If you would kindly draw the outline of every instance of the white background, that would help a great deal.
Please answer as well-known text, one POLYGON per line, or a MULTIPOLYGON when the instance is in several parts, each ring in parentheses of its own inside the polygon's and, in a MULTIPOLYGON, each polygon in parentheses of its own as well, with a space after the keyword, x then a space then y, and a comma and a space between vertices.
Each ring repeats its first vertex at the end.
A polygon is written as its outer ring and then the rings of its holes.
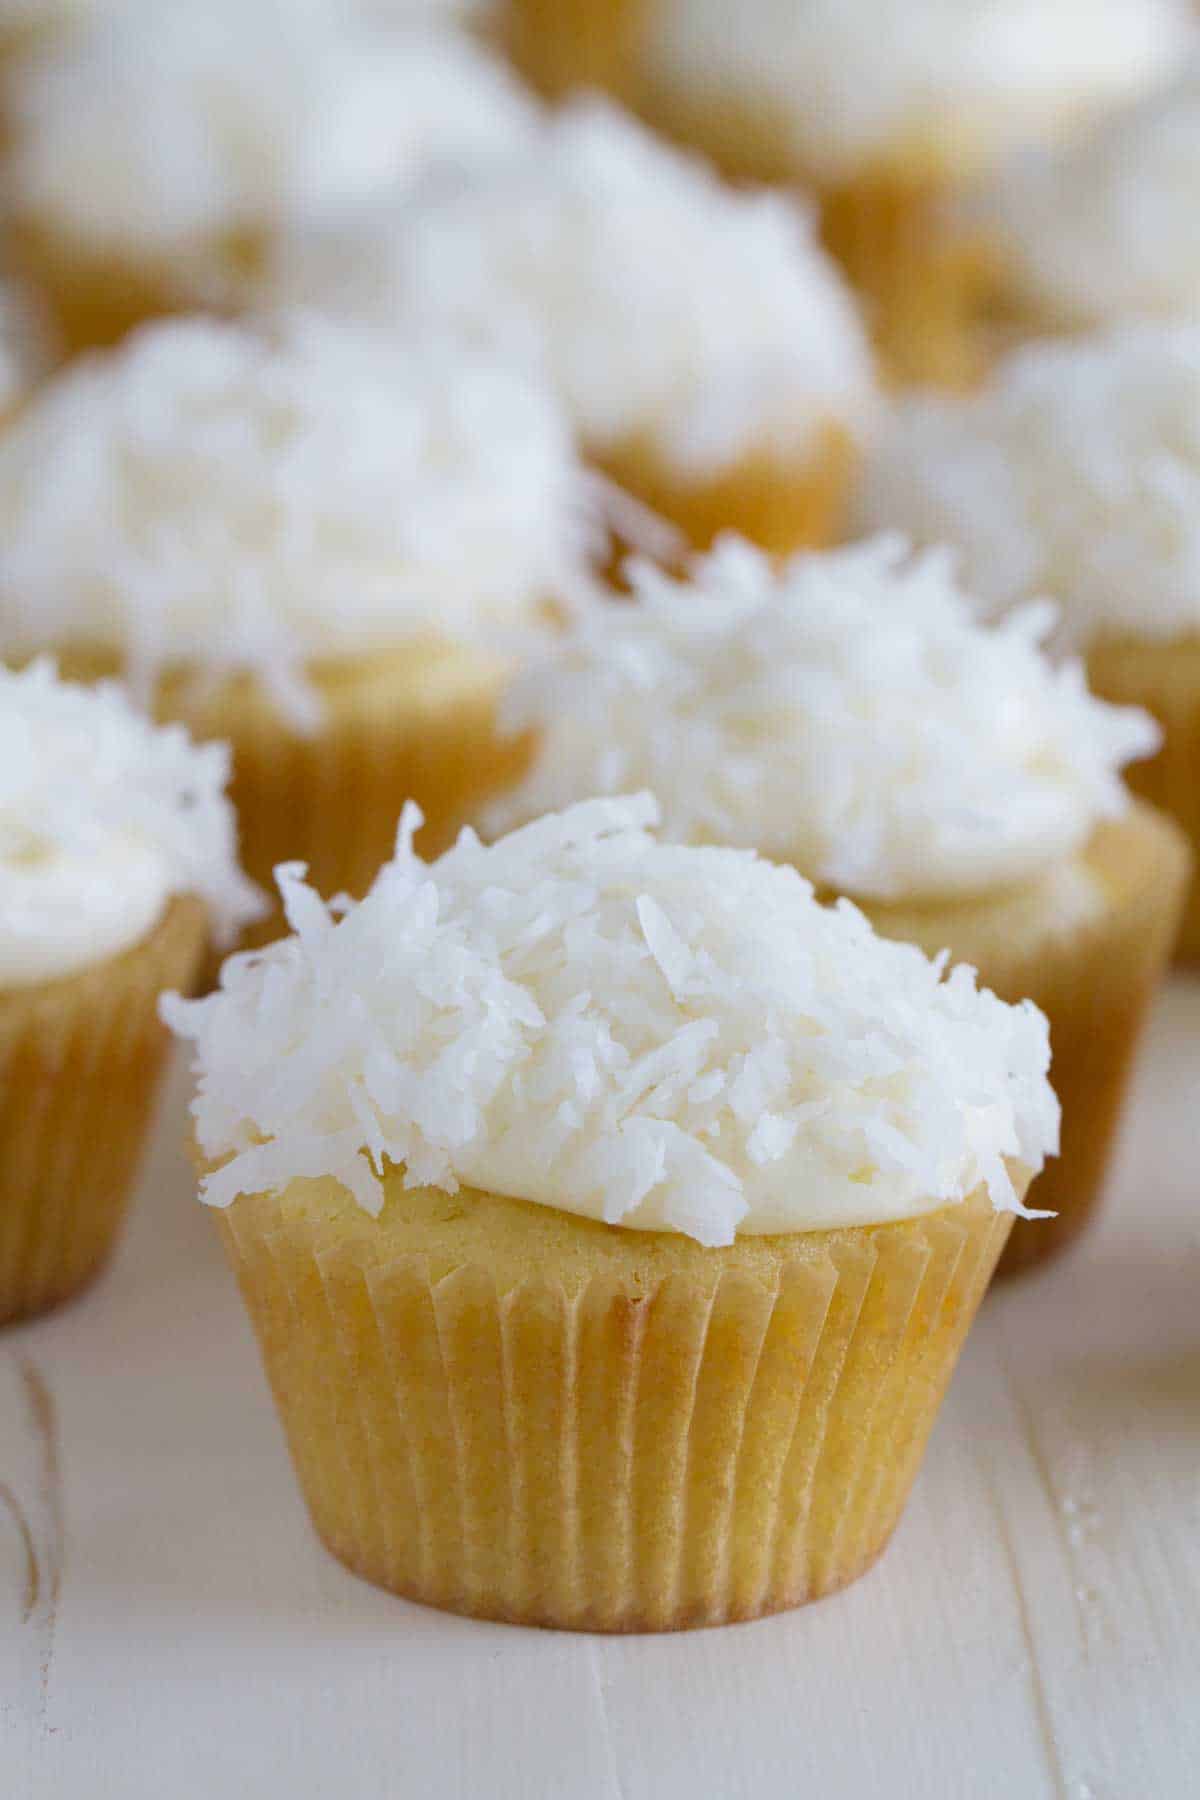
POLYGON ((765 1623, 677 1637, 615 1640, 530 1632, 439 1616, 374 1591, 340 1570, 310 1535, 239 1301, 180 1152, 187 1082, 176 1069, 130 1232, 111 1271, 87 1298, 52 1318, 0 1336, 0 1793, 4 1800, 297 1800, 448 1796, 458 1800, 763 1800, 881 1795, 893 1800, 1183 1800, 1200 1791, 1200 986, 1178 979, 1158 1006, 1102 1227, 1056 1267, 989 1296, 939 1425, 905 1521, 880 1566, 842 1597, 765 1623))

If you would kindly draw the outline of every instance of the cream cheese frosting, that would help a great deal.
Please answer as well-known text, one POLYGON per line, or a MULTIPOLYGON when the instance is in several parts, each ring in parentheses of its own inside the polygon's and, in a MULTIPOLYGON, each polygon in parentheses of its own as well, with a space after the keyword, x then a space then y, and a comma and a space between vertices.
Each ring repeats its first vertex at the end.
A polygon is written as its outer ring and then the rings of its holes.
POLYGON ((49 47, 21 71, 14 88, 14 145, 7 178, 17 212, 106 254, 183 256, 228 234, 277 226, 296 216, 348 204, 378 188, 415 177, 440 159, 487 153, 522 142, 535 130, 537 108, 498 62, 464 34, 418 27, 400 32, 371 26, 350 6, 312 0, 211 0, 189 5, 142 0, 49 47))
POLYGON ((225 947, 265 909, 261 896, 238 868, 235 814, 225 793, 230 761, 224 744, 193 745, 180 726, 157 727, 134 711, 114 683, 87 688, 59 681, 51 663, 42 659, 19 672, 0 667, 0 990, 64 978, 134 945, 157 923, 171 895, 193 894, 206 902, 214 941, 225 947))
POLYGON ((1164 640, 1200 631, 1200 325, 1123 326, 1093 337, 1034 345, 1009 357, 982 391, 969 397, 915 396, 900 404, 869 460, 856 505, 860 528, 896 527, 922 543, 950 542, 960 551, 967 586, 993 608, 1038 594, 1052 594, 1061 607, 1060 638, 1082 648, 1098 637, 1127 634, 1164 640))
POLYGON ((77 362, 45 386, 0 438, 0 655, 88 645, 113 652, 143 695, 168 666, 221 674, 248 668, 296 723, 314 723, 301 679, 306 662, 399 647, 419 635, 478 642, 580 583, 593 538, 588 489, 560 410, 534 383, 484 352, 440 342, 403 344, 325 319, 294 317, 259 326, 194 319, 147 326, 116 352, 77 362))
POLYGON ((692 103, 767 109, 799 163, 832 178, 906 149, 960 170, 965 160, 1001 152, 1070 126, 1096 108, 1141 93, 1177 67, 1194 40, 1188 0, 921 0, 744 0, 733 10, 725 0, 658 0, 648 11, 644 57, 651 78, 664 92, 679 91, 692 103))
POLYGON ((746 541, 727 536, 680 581, 642 562, 629 565, 634 605, 580 610, 570 629, 514 677, 500 714, 509 729, 536 733, 537 750, 526 780, 493 810, 488 826, 500 828, 592 795, 651 789, 662 808, 664 832, 675 841, 740 845, 792 862, 821 886, 867 900, 942 898, 984 893, 1033 879, 1083 845, 1099 820, 1120 814, 1129 803, 1119 768, 1157 749, 1162 736, 1149 715, 1092 698, 1077 663, 1055 667, 1039 649, 1054 609, 1030 605, 992 629, 974 619, 945 553, 912 557, 902 539, 887 537, 777 565, 746 541))
POLYGON ((1015 1008, 976 988, 974 973, 878 938, 852 905, 822 908, 801 876, 738 850, 673 846, 654 839, 655 802, 644 797, 589 801, 484 848, 471 833, 431 866, 412 853, 415 808, 403 820, 396 854, 364 901, 333 917, 292 866, 277 871, 294 935, 260 956, 229 959, 219 992, 199 1002, 164 999, 164 1017, 195 1046, 197 1141, 212 1163, 202 1197, 218 1206, 307 1177, 333 1177, 372 1213, 382 1206, 381 1170, 401 1166, 406 1184, 455 1190, 462 1183, 634 1229, 679 1231, 716 1246, 738 1234, 801 1231, 910 1217, 959 1201, 983 1184, 998 1209, 1021 1210, 1005 1159, 1036 1171, 1057 1146, 1058 1106, 1050 1087, 1047 1021, 1030 1002, 1015 1008))
POLYGON ((1005 279, 1019 298, 1049 322, 1073 327, 1096 326, 1137 318, 1196 318, 1200 313, 1200 68, 1194 65, 1186 78, 1108 120, 1077 144, 1020 158, 1000 172, 985 199, 985 211, 1003 249, 1005 279))
POLYGON ((809 214, 782 194, 730 190, 700 162, 678 154, 610 105, 591 99, 568 106, 528 148, 421 185, 407 202, 395 196, 283 237, 270 281, 273 298, 358 317, 402 333, 433 318, 543 371, 591 447, 647 439, 669 463, 707 475, 753 451, 803 452, 832 419, 858 437, 874 416, 875 388, 866 336, 853 297, 816 241, 809 214))

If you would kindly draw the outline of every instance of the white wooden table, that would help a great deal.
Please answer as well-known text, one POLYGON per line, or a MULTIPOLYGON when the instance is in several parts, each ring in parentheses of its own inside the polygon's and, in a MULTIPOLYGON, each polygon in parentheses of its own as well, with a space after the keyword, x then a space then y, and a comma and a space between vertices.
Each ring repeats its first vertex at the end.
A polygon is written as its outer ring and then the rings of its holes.
POLYGON ((1157 1010, 1103 1226, 1056 1268, 992 1294, 970 1343, 905 1521, 880 1567, 842 1597, 762 1624, 667 1638, 612 1640, 530 1632, 440 1616, 377 1593, 341 1571, 310 1535, 242 1310, 178 1148, 187 1082, 176 1070, 130 1232, 110 1274, 74 1308, 0 1338, 0 1788, 4 1800, 297 1800, 451 1796, 471 1800, 764 1800, 882 1795, 896 1800, 1182 1800, 1200 1791, 1200 982, 1175 981, 1157 1010))

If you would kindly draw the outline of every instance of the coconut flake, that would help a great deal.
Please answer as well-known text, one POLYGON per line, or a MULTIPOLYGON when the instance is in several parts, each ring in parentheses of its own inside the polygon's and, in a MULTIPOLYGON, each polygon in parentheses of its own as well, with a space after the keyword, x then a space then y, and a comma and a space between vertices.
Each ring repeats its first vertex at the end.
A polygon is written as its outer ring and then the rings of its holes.
POLYGON ((479 643, 500 627, 534 620, 543 605, 581 585, 596 538, 590 493, 559 409, 535 383, 480 350, 439 342, 399 345, 359 327, 296 316, 259 326, 192 319, 147 326, 118 351, 77 362, 44 387, 0 438, 0 651, 12 655, 82 643, 113 650, 146 693, 165 666, 182 664, 215 677, 238 668, 258 673, 280 710, 302 729, 315 721, 301 679, 309 660, 389 650, 430 635, 479 643))
POLYGON ((15 872, 76 870, 82 883, 76 904, 86 913, 89 884, 115 868, 118 883, 123 859, 143 851, 153 852, 156 880, 161 873, 165 893, 199 896, 207 906, 214 941, 223 948, 235 941, 242 928, 266 912, 265 898, 239 869, 236 816, 225 791, 230 777, 230 750, 222 743, 193 744, 181 725, 156 726, 133 710, 117 683, 85 687, 62 682, 49 659, 40 659, 21 672, 0 667, 0 886, 11 899, 15 872))
POLYGON ((961 553, 965 579, 981 601, 996 609, 1037 594, 1052 594, 1062 607, 1060 641, 1078 648, 1107 633, 1171 639, 1200 629, 1200 325, 1143 325, 1118 328, 1080 341, 1036 344, 1009 357, 986 388, 970 397, 919 395, 901 403, 869 462, 857 505, 862 528, 898 527, 922 543, 952 542, 961 553))
POLYGON ((284 874, 300 935, 224 965, 220 991, 199 1002, 164 1001, 167 1022, 195 1045, 197 1139, 215 1168, 204 1180, 203 1197, 215 1206, 310 1175, 333 1177, 371 1212, 380 1208, 384 1167, 401 1168, 407 1185, 474 1186, 632 1228, 682 1231, 708 1244, 730 1243, 737 1232, 785 1232, 904 1218, 959 1201, 983 1182, 999 1208, 1019 1211, 1004 1159, 1036 1170, 1057 1145, 1058 1107, 1048 1082, 1047 1022, 1030 1003, 1014 1008, 911 947, 878 939, 854 907, 822 908, 801 876, 737 850, 677 847, 654 840, 655 803, 646 795, 581 803, 484 848, 471 833, 431 866, 414 855, 408 828, 368 897, 341 916, 318 922, 318 902, 284 874))
MULTIPOLYGON (((677 841, 742 845, 792 861, 821 884, 860 896, 887 899, 982 892, 1031 877, 1079 848, 1100 820, 1122 814, 1129 800, 1118 770, 1157 749, 1162 735, 1147 714, 1092 698, 1077 663, 1055 667, 1039 647, 1055 619, 1052 607, 1027 607, 992 629, 977 622, 943 552, 916 556, 895 536, 777 564, 743 540, 728 536, 681 581, 639 561, 628 565, 635 603, 618 608, 589 606, 515 676, 501 704, 502 725, 538 736, 534 763, 523 782, 489 811, 487 825, 494 832, 593 794, 647 788, 659 798, 666 835, 677 841)), ((686 992, 685 953, 649 900, 643 922, 647 943, 673 986, 686 992)))
POLYGON ((691 473, 710 473, 755 450, 800 455, 832 420, 859 437, 873 421, 876 400, 869 349, 854 299, 816 240, 811 216, 782 194, 731 190, 700 163, 671 150, 613 107, 592 99, 569 105, 537 140, 510 157, 490 160, 419 187, 410 198, 377 199, 357 213, 316 223, 282 240, 268 287, 272 298, 357 317, 404 334, 433 319, 545 373, 587 441, 597 449, 644 437, 671 463, 691 473))

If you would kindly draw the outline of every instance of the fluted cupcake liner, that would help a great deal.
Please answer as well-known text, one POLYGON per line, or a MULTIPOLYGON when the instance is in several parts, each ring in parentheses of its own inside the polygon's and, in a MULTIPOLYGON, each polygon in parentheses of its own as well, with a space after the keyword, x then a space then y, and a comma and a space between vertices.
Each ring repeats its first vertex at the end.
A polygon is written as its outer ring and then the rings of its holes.
POLYGON ((888 937, 908 938, 932 954, 943 948, 978 967, 981 982, 1009 1002, 1031 998, 1050 1019, 1051 1079, 1062 1106, 1061 1154, 1047 1164, 1032 1188, 1030 1205, 1054 1213, 1053 1219, 1016 1222, 999 1267, 1002 1274, 1015 1273, 1060 1251, 1087 1225, 1102 1194, 1134 1058, 1151 999, 1165 971, 1175 939, 1192 859, 1182 835, 1170 819, 1139 803, 1123 819, 1101 827, 1087 848, 1085 864, 1105 902, 1093 915, 1060 929, 1040 929, 1034 941, 980 933, 978 909, 969 928, 962 910, 865 908, 875 928, 888 937))
POLYGON ((331 1551, 360 1575, 403 1596, 448 1610, 525 1624, 607 1631, 670 1630, 752 1618, 827 1595, 862 1573, 879 1554, 898 1520, 946 1385, 1012 1221, 980 1197, 918 1219, 876 1227, 743 1240, 717 1251, 668 1235, 624 1231, 490 1195, 404 1193, 395 1180, 381 1221, 358 1215, 325 1183, 298 1183, 284 1195, 243 1198, 218 1221, 256 1331, 314 1527, 331 1551))
POLYGON ((722 473, 690 482, 664 462, 649 444, 634 440, 596 457, 606 473, 650 510, 677 527, 694 550, 707 550, 719 533, 734 529, 775 554, 826 547, 838 540, 859 454, 847 430, 830 421, 817 432, 809 449, 791 458, 765 450, 746 455, 722 473))
POLYGON ((198 900, 174 899, 154 931, 131 949, 65 980, 0 993, 0 1324, 38 1313, 77 1292, 96 1274, 113 1247, 135 1179, 138 1160, 151 1120, 169 1037, 157 1017, 157 997, 166 988, 191 989, 203 962, 207 938, 206 910, 198 900))
MULTIPOLYGON (((1133 765, 1125 774, 1131 789, 1175 819, 1189 840, 1194 857, 1200 858, 1200 637, 1199 633, 1164 642, 1147 639, 1112 640, 1095 645, 1087 655, 1088 682, 1097 694, 1119 704, 1138 704, 1149 710, 1164 728, 1164 746, 1156 758, 1133 765)), ((1182 961, 1200 962, 1200 875, 1194 875, 1186 897, 1176 953, 1182 961)))
POLYGON ((635 71, 638 31, 647 0, 553 0, 508 0, 499 34, 518 69, 536 90, 549 99, 558 99, 579 88, 596 88, 624 98, 630 97, 635 71))
POLYGON ((966 389, 981 379, 987 363, 977 321, 990 277, 990 259, 985 244, 961 228, 951 230, 946 214, 954 192, 943 180, 897 169, 863 174, 820 193, 822 236, 863 299, 885 373, 900 384, 925 383, 966 389))

